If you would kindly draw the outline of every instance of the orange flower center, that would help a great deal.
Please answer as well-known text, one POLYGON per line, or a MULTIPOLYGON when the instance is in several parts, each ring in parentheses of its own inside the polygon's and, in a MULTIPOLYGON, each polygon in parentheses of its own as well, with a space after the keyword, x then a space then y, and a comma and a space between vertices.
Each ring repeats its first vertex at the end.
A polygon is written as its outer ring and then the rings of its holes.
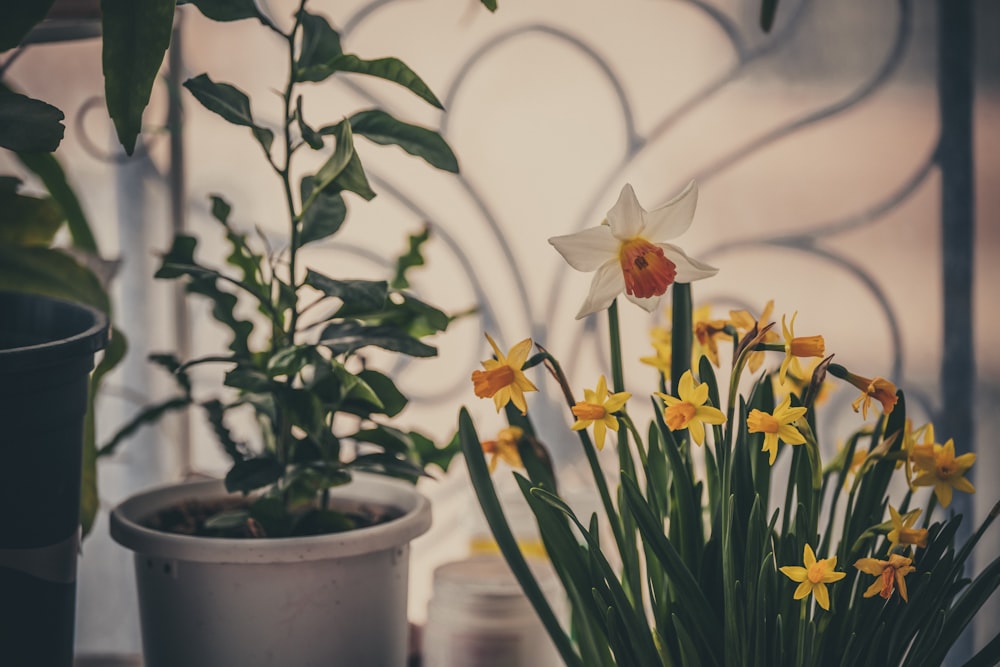
POLYGON ((818 561, 808 568, 807 577, 810 582, 814 584, 822 583, 824 575, 826 574, 826 568, 823 561, 818 561))
POLYGON ((822 358, 825 354, 825 342, 823 336, 818 336, 798 337, 793 338, 790 344, 790 348, 791 354, 797 357, 817 357, 822 358))
POLYGON ((635 238, 620 244, 619 259, 623 274, 627 294, 640 298, 645 298, 663 295, 676 278, 676 265, 665 257, 662 249, 641 238, 635 238))
POLYGON ((691 421, 697 412, 697 407, 688 402, 681 402, 666 408, 664 412, 664 418, 667 425, 672 431, 685 428, 691 421))
POLYGON ((776 418, 769 414, 756 409, 753 409, 747 418, 748 430, 752 433, 777 433, 780 429, 780 424, 776 418))
POLYGON ((585 420, 600 420, 604 418, 607 413, 604 407, 593 403, 583 402, 579 402, 572 407, 572 412, 578 419, 585 420))
POLYGON ((474 392, 477 397, 484 398, 491 398, 501 389, 514 383, 514 371, 509 365, 503 365, 493 369, 472 372, 472 379, 474 386, 474 392))

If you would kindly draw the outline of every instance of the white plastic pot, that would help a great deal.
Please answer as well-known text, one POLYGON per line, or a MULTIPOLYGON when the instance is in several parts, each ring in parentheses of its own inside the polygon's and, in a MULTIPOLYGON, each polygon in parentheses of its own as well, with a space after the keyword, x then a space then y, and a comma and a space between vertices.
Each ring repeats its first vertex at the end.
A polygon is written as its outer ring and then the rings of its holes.
POLYGON ((407 608, 409 541, 429 530, 431 519, 430 503, 409 484, 373 475, 356 474, 353 481, 330 492, 344 502, 394 507, 403 515, 380 525, 330 535, 274 539, 205 538, 164 533, 140 525, 144 519, 183 500, 217 498, 226 495, 221 480, 180 484, 136 494, 114 509, 109 520, 112 538, 133 551, 139 599, 145 667, 401 667, 406 664, 408 636, 407 608))

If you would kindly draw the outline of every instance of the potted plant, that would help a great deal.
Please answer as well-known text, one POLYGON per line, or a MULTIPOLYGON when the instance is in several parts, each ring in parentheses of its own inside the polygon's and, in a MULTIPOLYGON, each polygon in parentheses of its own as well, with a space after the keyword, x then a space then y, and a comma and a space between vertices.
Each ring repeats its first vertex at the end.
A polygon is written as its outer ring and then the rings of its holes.
MULTIPOLYGON (((1000 559, 990 554, 978 575, 967 577, 967 565, 984 533, 1000 512, 1000 503, 964 540, 957 535, 962 516, 942 514, 956 492, 976 492, 966 475, 976 458, 951 440, 939 440, 930 424, 917 427, 907 416, 904 395, 889 379, 857 375, 827 355, 824 337, 796 335, 794 315, 781 317, 780 335, 769 303, 763 313, 693 314, 690 283, 716 273, 669 241, 691 226, 697 193, 693 184, 665 206, 647 212, 626 185, 603 225, 548 240, 574 269, 596 273, 578 318, 607 311, 610 370, 578 395, 552 352, 526 338, 507 352, 490 339, 496 355, 471 375, 476 396, 493 399, 507 415, 506 437, 481 442, 469 413, 462 409, 458 429, 475 491, 499 546, 567 665, 939 665, 1000 584, 1000 559), (591 468, 603 515, 580 516, 560 492, 557 472, 545 464, 543 441, 562 436, 535 430, 526 393, 537 390, 530 377, 532 367, 544 367, 566 400, 566 437, 575 432, 591 468), (572 608, 571 628, 563 627, 543 595, 504 516, 484 453, 513 464, 515 478, 534 514, 542 540, 572 608), (654 354, 643 359, 660 370, 642 403, 626 387, 617 302, 621 295, 652 312, 669 290, 669 326, 653 328, 654 354), (851 406, 865 420, 838 451, 819 447, 816 418, 831 376, 861 392, 851 406), (619 475, 609 480, 600 458, 613 456, 619 475), (635 423, 643 402, 652 412, 648 429, 635 423), (799 363, 805 357, 817 362, 810 374, 799 363)), ((967 665, 994 665, 1000 662, 1000 634, 993 634, 967 665)))
POLYGON ((430 462, 445 465, 453 448, 437 448, 427 437, 388 424, 408 402, 389 376, 364 359, 369 350, 426 358, 437 351, 421 339, 447 328, 450 317, 407 292, 406 269, 419 263, 427 229, 413 236, 392 280, 334 278, 302 266, 301 249, 336 234, 346 219, 350 199, 374 197, 354 143, 355 136, 398 146, 444 171, 458 172, 455 155, 436 132, 400 121, 381 109, 367 109, 322 127, 312 120, 303 90, 336 75, 368 74, 399 84, 437 108, 441 105, 426 84, 405 64, 394 58, 367 60, 343 50, 339 34, 323 16, 309 12, 303 0, 286 28, 249 2, 197 1, 191 4, 216 21, 257 20, 287 55, 289 76, 278 97, 282 122, 276 133, 256 121, 249 98, 235 86, 199 74, 183 84, 201 104, 252 137, 272 169, 287 212, 288 235, 281 244, 242 232, 231 220, 231 207, 220 195, 211 196, 211 211, 231 246, 226 266, 218 269, 200 260, 194 236, 178 235, 155 276, 183 280, 187 293, 209 299, 214 317, 232 332, 227 351, 187 361, 163 354, 154 358, 178 379, 179 394, 144 410, 105 448, 111 450, 139 426, 167 412, 193 405, 203 410, 232 464, 224 480, 171 485, 135 495, 112 510, 111 537, 135 553, 145 661, 149 667, 244 665, 399 665, 405 662, 408 542, 430 527, 429 505, 412 485, 430 462), (206 366, 222 369, 218 395, 206 398, 188 371, 206 366), (229 421, 239 412, 250 412, 258 428, 246 443, 234 435, 229 421), (295 159, 306 152, 325 157, 317 171, 303 171, 295 159))

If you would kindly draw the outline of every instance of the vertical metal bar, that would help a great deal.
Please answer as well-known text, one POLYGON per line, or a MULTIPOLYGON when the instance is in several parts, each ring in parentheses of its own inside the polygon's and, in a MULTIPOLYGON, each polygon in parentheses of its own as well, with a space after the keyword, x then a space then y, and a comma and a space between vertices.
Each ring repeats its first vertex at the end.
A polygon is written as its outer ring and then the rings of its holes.
MULTIPOLYGON (((167 73, 168 97, 167 125, 169 137, 170 158, 169 173, 169 196, 171 225, 173 234, 184 232, 186 225, 186 188, 183 133, 183 109, 181 80, 183 73, 182 32, 183 12, 177 12, 168 53, 169 69, 167 73)), ((178 280, 173 287, 174 336, 178 358, 185 360, 189 358, 191 349, 190 322, 184 289, 178 280)), ((178 450, 178 468, 184 478, 192 473, 192 437, 189 411, 182 411, 178 416, 181 444, 178 450)))
MULTIPOLYGON (((974 81, 974 0, 938 0, 938 90, 941 132, 937 155, 942 185, 941 224, 943 260, 943 335, 944 347, 941 371, 942 408, 941 431, 943 437, 954 439, 960 449, 971 451, 975 448, 973 414, 973 405, 976 381, 973 332, 973 268, 975 233, 973 125, 974 81)), ((965 494, 955 494, 953 509, 966 517, 958 538, 968 537, 973 519, 971 497, 965 494)), ((972 654, 972 632, 965 632, 949 656, 956 664, 963 664, 972 654)))

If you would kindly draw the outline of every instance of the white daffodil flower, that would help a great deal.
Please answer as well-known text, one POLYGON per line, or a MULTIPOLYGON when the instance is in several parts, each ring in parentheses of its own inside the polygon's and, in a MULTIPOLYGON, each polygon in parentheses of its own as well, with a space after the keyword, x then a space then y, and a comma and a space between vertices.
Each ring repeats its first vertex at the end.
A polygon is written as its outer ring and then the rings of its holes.
POLYGON ((595 272, 588 296, 576 316, 577 320, 606 308, 624 291, 629 300, 649 311, 653 311, 669 286, 675 282, 687 283, 715 275, 718 269, 686 255, 681 248, 666 242, 683 234, 691 225, 697 201, 697 188, 693 180, 680 194, 664 205, 652 211, 646 211, 640 205, 630 183, 624 186, 616 203, 608 212, 605 223, 573 234, 553 237, 548 240, 570 265, 580 272, 595 272))

